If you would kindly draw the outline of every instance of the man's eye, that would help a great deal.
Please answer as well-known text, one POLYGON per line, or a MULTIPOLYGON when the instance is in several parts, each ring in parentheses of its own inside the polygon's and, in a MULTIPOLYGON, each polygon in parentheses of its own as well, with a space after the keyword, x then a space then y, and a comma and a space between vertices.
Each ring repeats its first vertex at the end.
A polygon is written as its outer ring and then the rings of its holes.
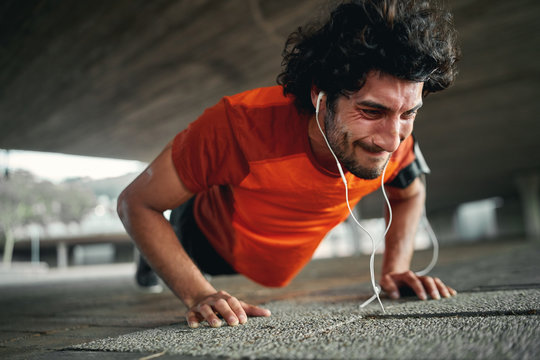
POLYGON ((372 118, 377 117, 381 115, 381 111, 377 110, 373 110, 365 109, 361 111, 368 117, 372 118))
POLYGON ((414 119, 417 113, 415 110, 414 112, 406 113, 405 112, 402 116, 403 119, 414 119))

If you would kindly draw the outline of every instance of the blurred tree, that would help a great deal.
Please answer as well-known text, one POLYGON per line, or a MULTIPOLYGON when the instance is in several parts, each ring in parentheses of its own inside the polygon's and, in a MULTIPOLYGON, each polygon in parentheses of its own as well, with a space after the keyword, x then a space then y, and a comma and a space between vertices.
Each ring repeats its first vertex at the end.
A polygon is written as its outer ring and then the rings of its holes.
POLYGON ((57 189, 56 206, 58 210, 58 220, 66 224, 72 222, 80 223, 80 222, 87 213, 96 206, 97 202, 96 196, 88 186, 80 182, 71 182, 60 184, 57 189))
POLYGON ((81 183, 73 182, 56 185, 48 181, 39 181, 29 172, 21 170, 10 172, 9 178, 0 178, 0 235, 3 235, 4 243, 4 250, 3 259, 4 265, 10 265, 15 240, 12 230, 32 223, 36 223, 45 227, 49 222, 58 221, 65 223, 75 222, 79 223, 87 213, 96 206, 96 198, 92 191, 81 183))

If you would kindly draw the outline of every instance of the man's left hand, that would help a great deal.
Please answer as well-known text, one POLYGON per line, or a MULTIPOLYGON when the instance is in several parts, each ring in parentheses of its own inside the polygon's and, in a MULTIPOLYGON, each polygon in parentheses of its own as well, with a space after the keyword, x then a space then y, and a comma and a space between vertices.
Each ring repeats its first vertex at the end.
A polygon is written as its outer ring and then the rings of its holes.
POLYGON ((401 273, 394 272, 383 275, 380 282, 380 285, 385 292, 393 299, 397 299, 401 296, 400 289, 409 288, 422 300, 427 300, 428 294, 433 299, 437 300, 443 297, 448 298, 457 294, 456 290, 446 285, 437 277, 424 276, 420 276, 409 270, 401 273))

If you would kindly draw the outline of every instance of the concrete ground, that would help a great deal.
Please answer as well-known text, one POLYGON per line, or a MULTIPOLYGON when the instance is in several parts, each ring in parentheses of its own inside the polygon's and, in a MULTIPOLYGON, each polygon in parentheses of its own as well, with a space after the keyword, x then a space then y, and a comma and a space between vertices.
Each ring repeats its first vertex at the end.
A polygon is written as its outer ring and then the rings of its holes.
MULTIPOLYGON (((283 289, 265 289, 239 276, 212 278, 213 284, 247 301, 261 304, 273 311, 271 318, 252 318, 246 325, 216 329, 205 326, 195 329, 188 328, 183 317, 185 309, 169 291, 158 294, 142 294, 132 284, 132 266, 90 267, 69 273, 31 274, 13 271, 8 282, 5 272, 0 274, 0 358, 5 359, 194 359, 221 358, 244 359, 365 359, 469 359, 476 358, 503 359, 540 359, 540 324, 538 313, 540 306, 540 242, 513 241, 488 242, 442 248, 439 263, 433 272, 459 291, 458 296, 451 299, 420 301, 410 297, 395 301, 384 298, 385 314, 375 302, 360 310, 359 304, 371 296, 367 256, 312 261, 291 285, 283 289)), ((429 262, 431 251, 422 251, 415 256, 414 263, 419 269, 429 262)))

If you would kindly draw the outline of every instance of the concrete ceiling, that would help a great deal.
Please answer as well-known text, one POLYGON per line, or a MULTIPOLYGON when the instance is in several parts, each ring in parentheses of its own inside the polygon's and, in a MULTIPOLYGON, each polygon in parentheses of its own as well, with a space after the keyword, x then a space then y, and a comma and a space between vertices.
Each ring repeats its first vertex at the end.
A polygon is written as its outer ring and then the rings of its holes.
MULTIPOLYGON (((326 12, 330 5, 323 0, 223 1, 200 0, 34 1, 3 0, 0 4, 0 148, 45 151, 150 161, 172 137, 222 96, 259 86, 273 85, 280 68, 282 46, 288 33, 311 18, 326 12)), ((540 3, 536 0, 447 0, 453 10, 463 52, 459 77, 454 87, 442 93, 430 95, 417 119, 415 132, 433 172, 429 179, 428 209, 450 208, 461 202, 495 196, 516 196, 515 177, 538 172, 540 165, 540 103, 539 99, 540 3)))

